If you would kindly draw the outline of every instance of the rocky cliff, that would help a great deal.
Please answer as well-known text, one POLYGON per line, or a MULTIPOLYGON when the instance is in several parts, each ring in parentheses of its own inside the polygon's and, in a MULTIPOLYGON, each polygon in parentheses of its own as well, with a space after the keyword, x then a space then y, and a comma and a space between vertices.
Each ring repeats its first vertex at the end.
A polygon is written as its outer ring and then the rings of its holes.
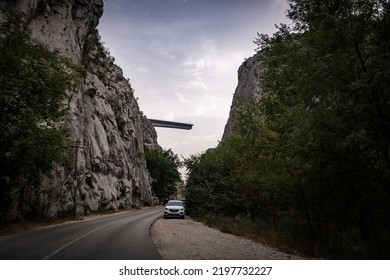
MULTIPOLYGON (((1 0, 0 5, 0 20, 4 20, 6 12, 19 12, 27 26, 31 29, 33 37, 61 55, 69 57, 87 69, 87 74, 82 83, 75 85, 68 93, 68 106, 72 115, 68 125, 75 143, 79 140, 77 151, 77 213, 83 214, 100 209, 114 209, 154 203, 155 199, 151 187, 151 180, 147 172, 144 151, 144 147, 158 148, 156 131, 140 110, 134 96, 134 92, 129 83, 123 76, 121 69, 113 63, 113 59, 100 43, 96 27, 103 12, 103 0, 1 0)), ((50 217, 71 212, 73 205, 73 192, 75 168, 59 166, 56 170, 44 180, 44 191, 36 202, 40 204, 46 215, 50 217)))
POLYGON ((228 120, 224 130, 222 141, 223 141, 230 135, 235 131, 237 124, 238 126, 237 119, 239 115, 240 109, 244 107, 246 102, 259 100, 262 96, 263 91, 262 89, 261 78, 264 73, 263 60, 263 54, 260 52, 245 60, 239 68, 238 73, 238 84, 235 91, 233 98, 228 120))

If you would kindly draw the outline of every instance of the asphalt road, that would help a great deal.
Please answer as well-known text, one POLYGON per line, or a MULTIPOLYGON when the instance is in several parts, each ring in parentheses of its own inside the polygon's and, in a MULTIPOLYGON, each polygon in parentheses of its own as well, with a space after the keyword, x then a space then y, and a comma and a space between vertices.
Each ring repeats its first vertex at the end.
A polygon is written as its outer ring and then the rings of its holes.
POLYGON ((7 260, 14 260, 23 259, 27 260, 48 259, 75 260, 120 260, 124 259, 143 260, 151 259, 154 260, 161 259, 150 236, 150 227, 154 221, 163 215, 163 207, 153 207, 151 208, 90 220, 45 228, 28 232, 21 234, 0 237, 0 259, 7 260))

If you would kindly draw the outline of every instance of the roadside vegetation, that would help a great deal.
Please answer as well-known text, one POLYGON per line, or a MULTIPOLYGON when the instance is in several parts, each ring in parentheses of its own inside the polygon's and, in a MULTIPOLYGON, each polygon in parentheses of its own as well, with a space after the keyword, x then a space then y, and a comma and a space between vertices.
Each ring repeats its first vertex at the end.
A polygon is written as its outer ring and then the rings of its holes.
POLYGON ((82 76, 84 71, 68 59, 48 50, 45 46, 32 39, 29 31, 23 25, 22 21, 13 14, 8 20, 0 25, 0 170, 0 226, 16 216, 22 219, 27 218, 38 218, 44 215, 45 207, 42 198, 50 196, 41 186, 42 177, 54 169, 57 164, 69 164, 72 144, 65 124, 68 116, 68 111, 64 103, 67 97, 66 92, 73 82, 82 76))
POLYGON ((155 194, 161 202, 171 197, 175 196, 178 190, 177 187, 181 180, 180 174, 178 170, 182 164, 179 159, 177 155, 173 153, 171 149, 154 149, 156 150, 149 149, 145 149, 145 155, 147 166, 149 173, 152 178, 152 188, 155 194))
POLYGON ((281 24, 274 36, 260 35, 254 40, 263 56, 266 72, 261 82, 264 86, 264 95, 260 101, 249 101, 238 117, 238 123, 232 135, 215 149, 186 159, 188 178, 186 190, 187 209, 190 215, 220 227, 225 231, 251 236, 269 244, 311 256, 335 259, 388 259, 390 255, 390 44, 390 3, 383 0, 290 0, 289 18, 294 23, 290 26, 281 24))

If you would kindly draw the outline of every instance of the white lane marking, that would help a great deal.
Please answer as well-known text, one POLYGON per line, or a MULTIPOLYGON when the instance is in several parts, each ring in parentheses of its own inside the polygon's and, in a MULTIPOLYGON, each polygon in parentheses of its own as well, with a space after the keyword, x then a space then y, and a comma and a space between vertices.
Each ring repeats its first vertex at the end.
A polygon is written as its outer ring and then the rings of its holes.
POLYGON ((49 259, 60 252, 61 251, 78 241, 88 235, 103 228, 107 227, 116 223, 118 222, 116 222, 114 223, 108 224, 90 231, 79 237, 69 242, 63 246, 56 250, 51 253, 42 259, 43 260, 47 260, 49 259))

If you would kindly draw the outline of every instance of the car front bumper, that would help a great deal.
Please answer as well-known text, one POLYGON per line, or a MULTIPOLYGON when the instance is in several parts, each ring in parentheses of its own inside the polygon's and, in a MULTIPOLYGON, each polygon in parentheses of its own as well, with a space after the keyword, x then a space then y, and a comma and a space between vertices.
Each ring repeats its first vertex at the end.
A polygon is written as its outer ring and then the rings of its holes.
POLYGON ((180 217, 180 218, 184 217, 185 213, 184 214, 184 210, 165 210, 164 213, 164 218, 173 217, 180 217))

